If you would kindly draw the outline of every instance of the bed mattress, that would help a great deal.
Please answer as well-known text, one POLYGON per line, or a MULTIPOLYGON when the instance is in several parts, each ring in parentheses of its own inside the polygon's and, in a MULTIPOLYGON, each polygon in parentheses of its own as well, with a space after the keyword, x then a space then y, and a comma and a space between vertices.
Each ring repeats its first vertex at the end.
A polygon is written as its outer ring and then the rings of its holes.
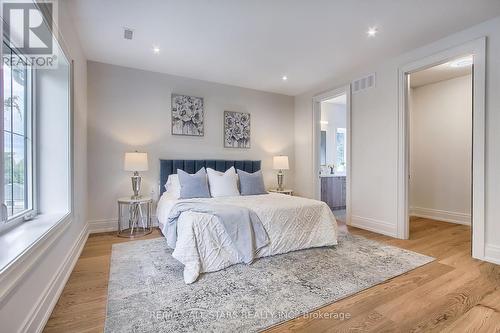
MULTIPOLYGON (((200 202, 214 202, 220 204, 235 205, 251 209, 258 215, 266 230, 270 240, 269 244, 258 251, 257 257, 265 257, 313 247, 331 246, 337 244, 337 224, 334 216, 328 206, 323 202, 315 200, 273 193, 263 195, 194 199, 200 202)), ((184 283, 194 283, 201 273, 217 271, 232 265, 243 262, 217 217, 206 213, 188 212, 182 213, 177 222, 177 234, 173 234, 174 230, 169 230, 167 221, 170 211, 178 200, 171 198, 164 194, 158 203, 157 214, 161 230, 167 239, 169 246, 173 245, 172 239, 177 239, 172 256, 184 265, 184 283)))

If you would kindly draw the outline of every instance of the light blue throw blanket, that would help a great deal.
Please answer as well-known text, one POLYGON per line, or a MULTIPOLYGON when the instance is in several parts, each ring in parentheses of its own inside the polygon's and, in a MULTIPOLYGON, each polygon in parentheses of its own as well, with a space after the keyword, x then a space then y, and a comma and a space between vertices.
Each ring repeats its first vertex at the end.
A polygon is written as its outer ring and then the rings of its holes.
MULTIPOLYGON (((232 241, 234 247, 241 256, 246 264, 252 263, 258 250, 265 246, 269 243, 269 238, 265 229, 258 216, 251 210, 247 208, 233 205, 186 201, 175 203, 168 216, 168 228, 174 228, 170 234, 177 236, 177 225, 178 219, 182 213, 188 211, 211 214, 217 217, 232 241)), ((177 239, 171 239, 173 245, 177 239)))

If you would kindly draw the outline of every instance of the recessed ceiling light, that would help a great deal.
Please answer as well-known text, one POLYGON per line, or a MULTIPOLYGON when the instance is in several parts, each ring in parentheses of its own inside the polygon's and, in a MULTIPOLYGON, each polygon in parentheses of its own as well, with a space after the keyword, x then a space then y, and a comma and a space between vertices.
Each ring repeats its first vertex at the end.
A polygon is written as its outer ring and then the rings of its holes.
POLYGON ((160 48, 158 46, 154 46, 153 49, 154 54, 159 54, 160 52, 160 48))
POLYGON ((469 57, 466 57, 454 60, 450 62, 449 61, 449 66, 453 68, 457 68, 470 66, 473 64, 473 60, 472 56, 467 56, 469 57))
POLYGON ((367 33, 369 37, 373 37, 378 33, 378 29, 375 27, 370 27, 367 32, 367 33))
POLYGON ((288 79, 289 78, 285 75, 283 75, 282 78, 283 81, 287 81, 288 79))

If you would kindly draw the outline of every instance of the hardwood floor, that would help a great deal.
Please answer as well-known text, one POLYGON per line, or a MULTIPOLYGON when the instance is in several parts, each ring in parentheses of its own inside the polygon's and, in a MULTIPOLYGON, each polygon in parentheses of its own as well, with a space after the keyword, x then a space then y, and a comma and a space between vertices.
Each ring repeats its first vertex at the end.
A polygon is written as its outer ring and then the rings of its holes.
MULTIPOLYGON (((500 332, 500 266, 475 260, 470 257, 470 227, 424 219, 411 219, 411 240, 399 240, 354 228, 349 228, 350 232, 375 240, 435 257, 436 261, 402 275, 325 307, 316 312, 316 316, 302 317, 281 324, 269 330, 269 332, 295 331, 306 332, 341 332, 345 331, 400 332, 500 332), (345 319, 338 319, 343 315, 345 319)), ((117 238, 114 234, 99 234, 90 237, 60 298, 43 332, 101 332, 104 326, 110 257, 112 244, 129 240, 117 238)), ((160 232, 156 231, 147 238, 159 237, 160 232)))

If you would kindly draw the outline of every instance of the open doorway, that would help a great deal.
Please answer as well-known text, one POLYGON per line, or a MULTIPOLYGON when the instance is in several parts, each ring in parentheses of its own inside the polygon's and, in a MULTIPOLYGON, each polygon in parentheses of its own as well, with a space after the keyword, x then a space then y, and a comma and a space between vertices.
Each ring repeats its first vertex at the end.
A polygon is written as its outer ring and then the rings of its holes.
POLYGON ((465 229, 470 232, 472 204, 472 112, 473 80, 472 73, 473 55, 463 55, 444 63, 410 73, 409 78, 408 104, 409 150, 409 199, 410 240, 413 234, 421 231, 423 225, 429 226, 429 222, 436 228, 448 228, 452 231, 457 228, 456 224, 461 224, 460 229, 465 229))
POLYGON ((486 119, 485 115, 486 83, 486 38, 482 37, 454 47, 445 49, 439 52, 414 61, 399 68, 398 140, 397 207, 397 238, 408 239, 410 235, 410 157, 410 143, 411 129, 410 116, 411 74, 436 66, 459 60, 472 54, 472 136, 471 179, 471 207, 472 257, 483 260, 488 260, 489 256, 486 252, 487 248, 485 241, 485 136, 486 119))
POLYGON ((338 96, 321 102, 321 121, 320 160, 321 158, 320 173, 321 201, 327 203, 339 222, 345 224, 346 206, 346 140, 346 129, 347 125, 346 118, 347 114, 346 105, 346 93, 338 96))
POLYGON ((350 208, 350 106, 350 86, 342 88, 314 97, 314 131, 316 139, 314 143, 314 182, 316 198, 324 202, 330 207, 340 226, 344 226, 349 223, 350 208))

